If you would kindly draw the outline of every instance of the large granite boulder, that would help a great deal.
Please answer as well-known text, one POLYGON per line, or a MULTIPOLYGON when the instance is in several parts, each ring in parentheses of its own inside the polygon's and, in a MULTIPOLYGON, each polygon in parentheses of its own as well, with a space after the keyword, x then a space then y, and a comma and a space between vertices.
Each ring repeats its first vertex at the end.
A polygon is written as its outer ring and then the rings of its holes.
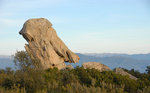
POLYGON ((87 62, 82 64, 83 68, 88 69, 86 68, 92 69, 93 68, 99 70, 100 72, 105 71, 111 71, 111 69, 105 65, 100 63, 101 62, 87 62))
POLYGON ((121 68, 115 68, 114 71, 115 73, 120 74, 124 76, 128 76, 132 79, 136 80, 138 79, 134 76, 128 73, 121 68))
POLYGON ((55 30, 52 26, 52 25, 48 20, 43 18, 38 18, 40 19, 30 19, 25 22, 23 26, 23 27, 19 33, 25 38, 28 43, 28 44, 25 45, 25 48, 29 55, 30 53, 31 57, 32 58, 38 60, 40 60, 39 61, 44 69, 56 67, 59 69, 62 69, 67 67, 64 62, 70 62, 75 63, 79 61, 79 57, 77 55, 67 48, 67 47, 63 42, 57 35, 55 30))

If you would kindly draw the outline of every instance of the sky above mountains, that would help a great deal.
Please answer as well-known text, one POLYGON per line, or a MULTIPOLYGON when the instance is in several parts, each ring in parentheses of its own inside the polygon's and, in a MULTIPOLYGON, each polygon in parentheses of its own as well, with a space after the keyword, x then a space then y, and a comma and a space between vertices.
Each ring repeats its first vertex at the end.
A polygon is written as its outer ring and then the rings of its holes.
POLYGON ((20 34, 18 33, 21 29, 25 21, 30 18, 47 18, 52 23, 54 28, 57 32, 58 36, 64 41, 69 48, 75 52, 84 53, 127 53, 131 54, 138 53, 149 53, 150 51, 150 1, 148 0, 0 0, 0 55, 10 55, 14 54, 18 50, 24 50, 24 45, 26 42, 20 34))

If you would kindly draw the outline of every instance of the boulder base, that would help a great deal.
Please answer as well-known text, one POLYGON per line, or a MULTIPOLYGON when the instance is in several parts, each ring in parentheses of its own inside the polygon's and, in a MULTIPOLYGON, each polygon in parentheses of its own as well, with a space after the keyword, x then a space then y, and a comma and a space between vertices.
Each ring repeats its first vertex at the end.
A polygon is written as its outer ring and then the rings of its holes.
POLYGON ((130 77, 132 79, 137 80, 137 78, 130 74, 126 72, 121 68, 115 68, 114 71, 115 73, 120 74, 124 76, 126 76, 126 75, 130 77))
POLYGON ((111 71, 111 69, 105 65, 98 62, 85 62, 87 63, 83 63, 82 65, 86 70, 87 68, 92 69, 93 68, 99 70, 100 72, 105 71, 111 71))

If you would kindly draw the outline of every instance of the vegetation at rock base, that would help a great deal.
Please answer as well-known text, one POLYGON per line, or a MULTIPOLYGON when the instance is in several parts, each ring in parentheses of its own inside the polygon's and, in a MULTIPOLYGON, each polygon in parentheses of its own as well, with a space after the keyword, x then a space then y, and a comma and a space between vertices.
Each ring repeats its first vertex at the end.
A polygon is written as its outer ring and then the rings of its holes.
POLYGON ((131 70, 124 69, 124 70, 138 78, 138 80, 133 80, 128 77, 130 76, 124 76, 117 74, 112 71, 108 71, 100 72, 98 70, 94 69, 85 69, 82 67, 76 67, 75 69, 71 69, 67 68, 62 70, 58 70, 57 68, 50 68, 46 70, 41 69, 34 64, 36 63, 29 63, 32 62, 36 62, 32 60, 31 60, 27 53, 23 51, 19 51, 15 54, 14 58, 15 62, 19 69, 15 71, 11 70, 11 68, 8 68, 0 70, 0 93, 150 93, 150 75, 147 71, 147 73, 141 73, 133 69, 131 70))

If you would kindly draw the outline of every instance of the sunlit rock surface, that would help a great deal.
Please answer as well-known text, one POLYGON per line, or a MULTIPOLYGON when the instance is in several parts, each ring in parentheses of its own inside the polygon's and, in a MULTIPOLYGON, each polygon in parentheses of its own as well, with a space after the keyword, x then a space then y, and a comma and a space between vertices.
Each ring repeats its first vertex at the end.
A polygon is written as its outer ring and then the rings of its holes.
POLYGON ((82 65, 86 70, 87 68, 92 69, 93 68, 99 70, 100 72, 105 71, 111 71, 111 69, 105 65, 98 62, 85 62, 87 63, 83 63, 82 65))
POLYGON ((67 47, 63 42, 57 35, 55 29, 53 28, 51 23, 46 19, 42 18, 37 18, 39 19, 30 19, 25 22, 23 27, 21 31, 19 33, 25 38, 28 43, 25 46, 26 51, 30 54, 32 58, 39 60, 39 61, 44 69, 56 67, 59 69, 62 69, 67 67, 64 62, 67 62, 74 63, 78 62, 80 58, 77 55, 67 48, 67 47))

